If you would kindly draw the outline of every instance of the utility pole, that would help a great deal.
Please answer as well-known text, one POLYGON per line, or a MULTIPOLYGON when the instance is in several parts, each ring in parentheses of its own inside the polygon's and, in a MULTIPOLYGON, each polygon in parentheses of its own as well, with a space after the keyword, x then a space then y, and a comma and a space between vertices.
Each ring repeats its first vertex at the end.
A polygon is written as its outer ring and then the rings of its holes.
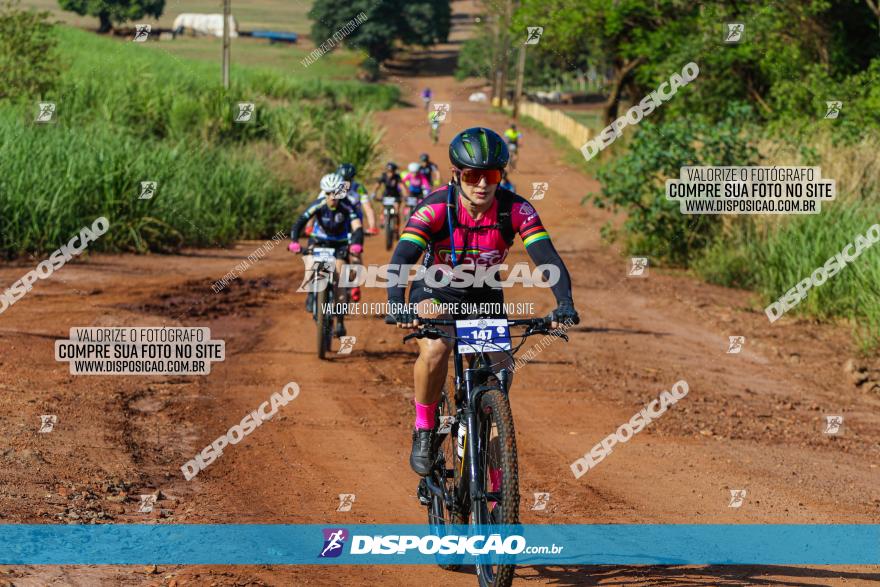
POLYGON ((498 105, 500 106, 499 88, 500 74, 499 64, 500 46, 499 47, 501 25, 500 14, 493 19, 494 25, 492 48, 491 63, 492 104, 494 105, 497 97, 499 101, 498 105))
POLYGON ((526 47, 524 43, 520 45, 517 66, 515 91, 513 105, 513 118, 517 119, 524 81, 524 71, 526 56, 526 47))
POLYGON ((224 89, 229 89, 229 84, 230 49, 230 33, 229 29, 230 9, 230 4, 231 0, 223 0, 223 32, 222 55, 222 80, 224 89))
POLYGON ((505 9, 503 14, 501 54, 500 67, 501 72, 499 92, 502 105, 506 94, 508 76, 508 72, 510 45, 510 36, 509 32, 510 20, 512 13, 512 7, 511 0, 505 0, 505 9))

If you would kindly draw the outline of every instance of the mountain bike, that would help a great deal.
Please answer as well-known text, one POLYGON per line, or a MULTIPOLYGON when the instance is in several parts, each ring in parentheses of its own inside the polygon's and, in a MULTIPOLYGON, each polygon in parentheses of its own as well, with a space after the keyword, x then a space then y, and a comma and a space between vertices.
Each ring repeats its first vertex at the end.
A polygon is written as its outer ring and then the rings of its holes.
POLYGON ((409 221, 410 217, 424 197, 428 195, 426 192, 428 190, 422 190, 422 197, 415 196, 411 191, 406 197, 406 204, 401 212, 403 215, 403 223, 405 224, 409 221))
POLYGON ((383 214, 385 237, 385 247, 387 251, 392 248, 394 241, 398 236, 398 228, 397 199, 392 196, 385 196, 382 198, 383 208, 383 214))
MULTIPOLYGON (((537 334, 552 334, 568 341, 565 332, 550 330, 551 317, 530 319, 487 318, 464 320, 419 318, 420 330, 406 335, 403 340, 423 338, 446 338, 455 342, 454 357, 455 376, 452 400, 445 391, 439 402, 434 450, 435 460, 428 475, 420 481, 418 492, 419 502, 427 508, 429 524, 436 535, 444 535, 446 526, 476 525, 514 525, 519 523, 518 465, 513 419, 508 400, 512 373, 506 368, 497 369, 490 361, 489 352, 503 352, 512 359, 528 337, 537 334), (525 326, 521 341, 512 351, 509 327, 525 326), (441 326, 455 326, 455 335, 448 334, 441 326), (469 368, 464 368, 464 358, 469 354, 469 368), (492 470, 500 477, 492 480, 492 470)), ((493 565, 478 557, 476 568, 480 587, 508 587, 513 580, 514 564, 493 565)), ((440 563, 441 568, 454 571, 459 565, 440 563)), ((394 318, 388 317, 385 322, 394 323, 394 318)))
POLYGON ((405 204, 402 209, 403 223, 406 224, 409 220, 418 204, 427 194, 427 190, 423 188, 420 198, 417 194, 420 192, 408 192, 405 200, 405 204))
MULTIPOLYGON (((312 273, 308 286, 309 290, 314 296, 313 318, 317 326, 316 339, 316 346, 319 359, 324 360, 331 349, 334 323, 344 316, 335 314, 336 298, 336 262, 335 249, 331 247, 310 246, 301 253, 305 255, 313 256, 312 273)), ((349 290, 344 289, 344 299, 339 302, 344 303, 348 301, 349 290)))

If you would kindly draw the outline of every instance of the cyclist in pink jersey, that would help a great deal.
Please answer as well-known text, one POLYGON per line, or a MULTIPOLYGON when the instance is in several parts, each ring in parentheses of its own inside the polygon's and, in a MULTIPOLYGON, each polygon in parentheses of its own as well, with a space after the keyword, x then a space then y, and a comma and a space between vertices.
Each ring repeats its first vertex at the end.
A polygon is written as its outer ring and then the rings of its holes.
POLYGON ((403 178, 403 182, 408 191, 409 195, 416 197, 420 199, 429 192, 431 187, 430 182, 420 171, 420 165, 414 162, 409 164, 408 168, 408 172, 403 178))
MULTIPOLYGON (((535 209, 522 197, 498 186, 509 156, 506 144, 498 134, 488 128, 476 127, 461 132, 453 139, 449 149, 453 178, 447 185, 422 200, 407 224, 391 259, 392 265, 408 266, 417 263, 424 255, 423 264, 438 272, 452 274, 452 269, 470 265, 491 267, 502 263, 514 241, 518 233, 535 265, 552 268, 556 274, 551 287, 557 302, 552 328, 562 322, 578 324, 579 319, 572 300, 570 277, 535 209)), ((419 355, 414 367, 416 418, 410 464, 416 474, 427 475, 434 457, 431 453, 435 432, 437 407, 446 377, 452 344, 447 339, 418 339, 419 355)), ((440 314, 436 304, 487 304, 504 303, 501 288, 484 285, 477 287, 428 287, 423 280, 417 280, 410 287, 409 302, 418 306, 418 316, 403 310, 393 315, 399 328, 417 328, 419 316, 436 317, 440 314)), ((393 286, 388 289, 390 307, 401 307, 404 302, 405 286, 393 286)), ((545 277, 552 273, 544 268, 545 277)))

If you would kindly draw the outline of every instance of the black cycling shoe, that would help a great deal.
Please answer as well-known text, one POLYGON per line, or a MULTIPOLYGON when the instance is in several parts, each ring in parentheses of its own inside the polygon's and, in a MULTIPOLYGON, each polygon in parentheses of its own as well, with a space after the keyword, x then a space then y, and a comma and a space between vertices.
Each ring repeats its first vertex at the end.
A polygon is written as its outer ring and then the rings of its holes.
POLYGON ((313 292, 308 292, 306 300, 306 309, 308 313, 313 313, 315 308, 315 296, 313 292))
POLYGON ((347 334, 343 321, 338 321, 335 328, 335 333, 334 333, 337 338, 341 338, 347 334))
POLYGON ((434 460, 432 452, 434 438, 435 434, 435 430, 414 429, 412 434, 413 440, 410 462, 411 468, 420 476, 427 476, 430 471, 434 460))

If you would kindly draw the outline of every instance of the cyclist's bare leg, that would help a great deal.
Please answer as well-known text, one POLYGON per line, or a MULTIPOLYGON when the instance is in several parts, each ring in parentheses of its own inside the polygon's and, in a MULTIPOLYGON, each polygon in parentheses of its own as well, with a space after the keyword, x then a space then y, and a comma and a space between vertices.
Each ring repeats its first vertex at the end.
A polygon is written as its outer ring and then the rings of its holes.
MULTIPOLYGON (((342 259, 336 259, 335 264, 335 269, 337 278, 333 281, 338 284, 339 280, 338 276, 342 275, 344 260, 342 259)), ((344 302, 346 293, 345 288, 341 287, 336 287, 335 292, 336 302, 344 302)), ((351 258, 354 259, 354 256, 351 258)), ((354 260, 351 262, 354 263, 354 260)))
MULTIPOLYGON (((414 376, 415 402, 426 405, 434 404, 439 401, 448 370, 448 361, 454 343, 445 339, 424 339, 417 339, 419 347, 419 355, 414 366, 414 376)), ((419 316, 431 318, 439 317, 439 308, 428 300, 425 300, 419 304, 417 312, 419 316)))
POLYGON ((314 262, 314 257, 311 255, 303 255, 303 259, 305 267, 303 283, 303 288, 308 283, 310 283, 312 278, 312 269, 314 262))

